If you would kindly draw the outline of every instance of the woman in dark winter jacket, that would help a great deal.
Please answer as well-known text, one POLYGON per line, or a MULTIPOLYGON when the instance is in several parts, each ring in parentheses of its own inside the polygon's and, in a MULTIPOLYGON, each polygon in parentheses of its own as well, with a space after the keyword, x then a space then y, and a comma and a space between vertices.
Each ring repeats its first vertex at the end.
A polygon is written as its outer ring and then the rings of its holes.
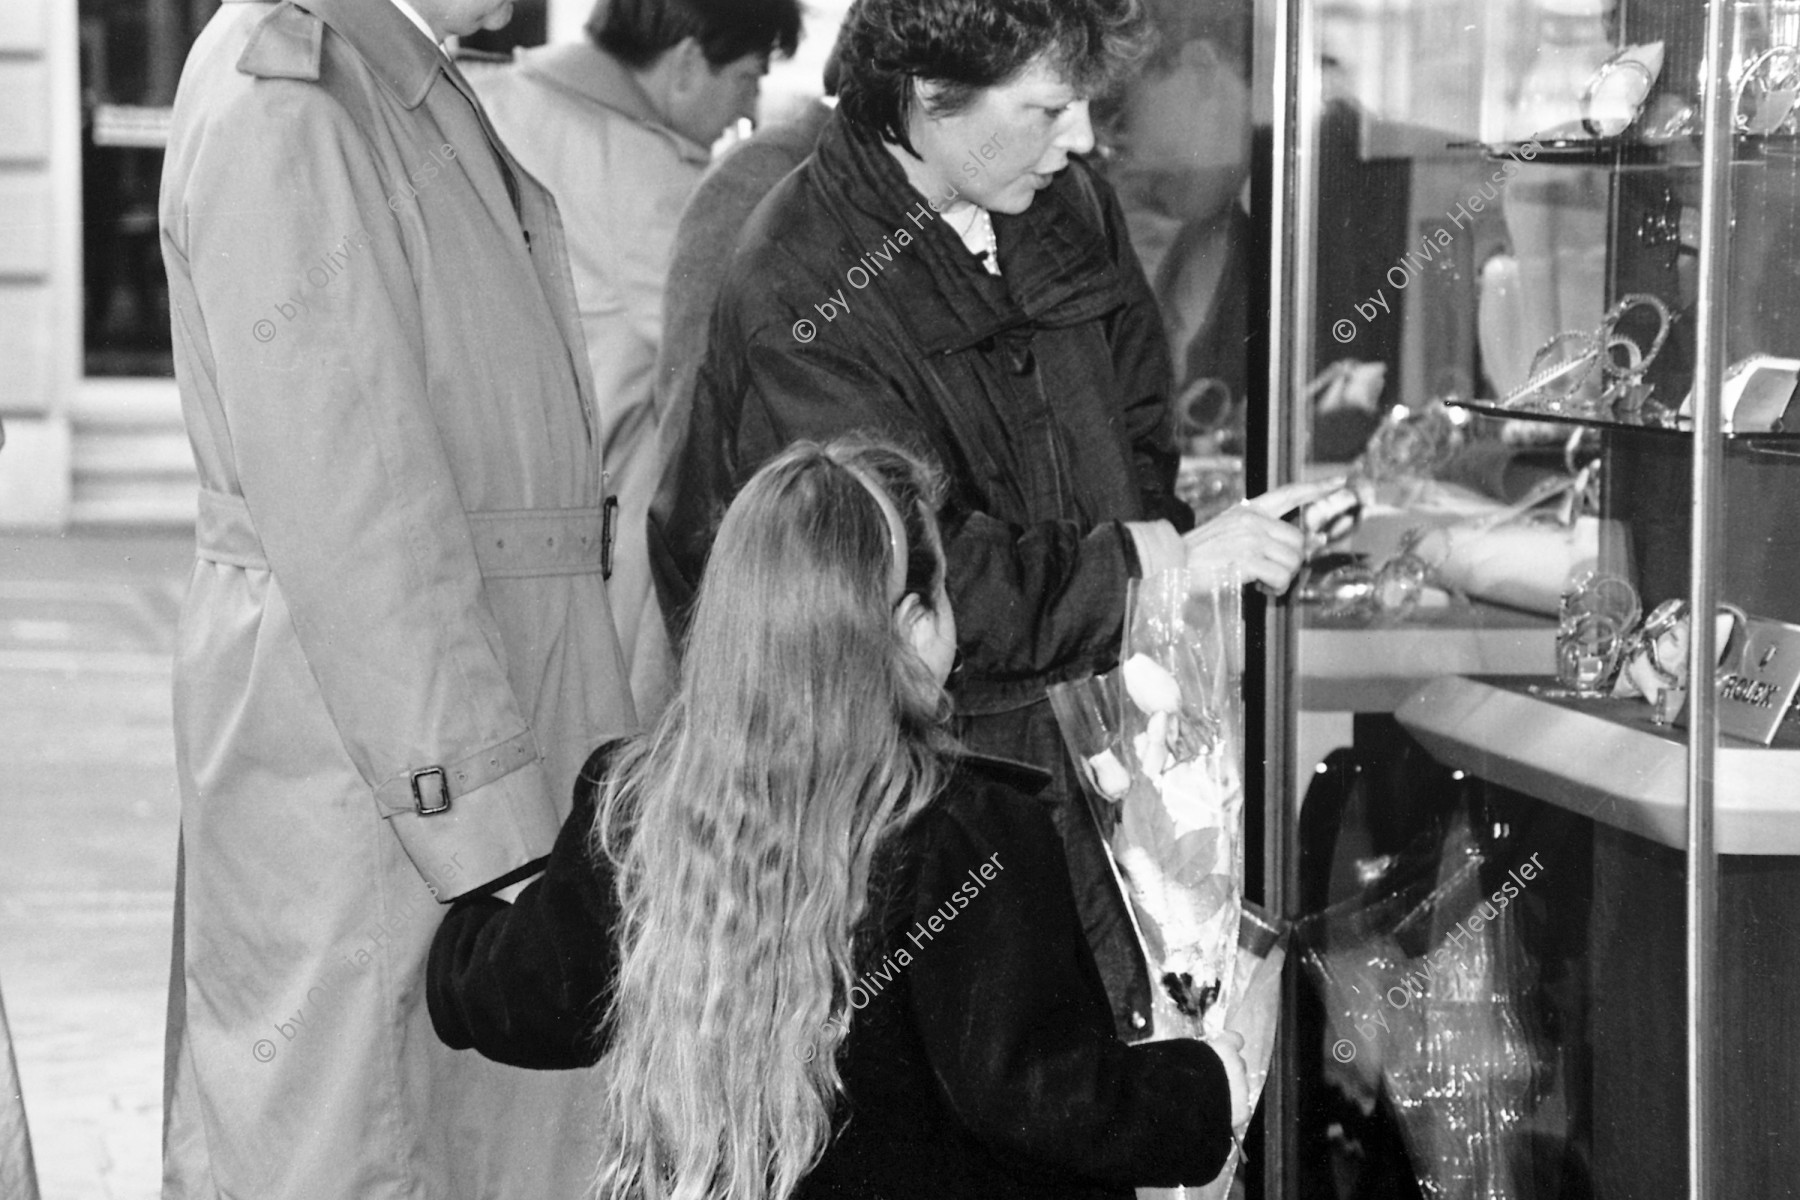
POLYGON ((1146 974, 1097 838, 1079 804, 1045 695, 1048 685, 1114 665, 1128 580, 1163 568, 1237 566, 1245 579, 1283 590, 1301 561, 1301 535, 1275 518, 1301 497, 1289 492, 1239 506, 1199 529, 1172 491, 1177 461, 1169 419, 1170 366, 1160 319, 1112 191, 1080 157, 1094 147, 1087 103, 1127 71, 1146 35, 1139 0, 859 0, 840 38, 840 103, 811 158, 764 199, 744 231, 717 306, 686 445, 668 467, 647 535, 665 613, 684 612, 712 544, 717 515, 749 473, 792 441, 866 429, 928 453, 948 472, 943 523, 965 666, 954 686, 960 734, 971 747, 1051 769, 1047 792, 1073 867, 1074 883, 1123 1032, 1142 1037, 1148 1018, 1146 974))
POLYGON ((574 816, 545 873, 510 907, 493 900, 462 903, 448 918, 431 958, 429 1001, 441 1036, 505 1061, 550 1068, 604 1061, 597 1077, 598 1195, 606 1200, 1130 1199, 1134 1185, 1203 1184, 1219 1171, 1248 1112, 1237 1039, 1120 1042, 1071 897, 1062 850, 1030 769, 962 754, 943 724, 956 635, 929 473, 911 456, 873 444, 794 447, 756 475, 728 511, 696 605, 678 695, 653 733, 625 750, 611 770, 595 825, 574 816))

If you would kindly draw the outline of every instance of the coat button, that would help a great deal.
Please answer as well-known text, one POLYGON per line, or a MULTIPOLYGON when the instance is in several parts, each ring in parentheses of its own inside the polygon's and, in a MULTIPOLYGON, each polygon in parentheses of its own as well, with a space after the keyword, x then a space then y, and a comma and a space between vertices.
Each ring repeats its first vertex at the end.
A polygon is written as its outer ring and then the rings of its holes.
POLYGON ((1148 1022, 1144 1015, 1140 1012, 1134 1011, 1131 1015, 1131 1021, 1133 1028, 1141 1030, 1147 1026, 1148 1022))

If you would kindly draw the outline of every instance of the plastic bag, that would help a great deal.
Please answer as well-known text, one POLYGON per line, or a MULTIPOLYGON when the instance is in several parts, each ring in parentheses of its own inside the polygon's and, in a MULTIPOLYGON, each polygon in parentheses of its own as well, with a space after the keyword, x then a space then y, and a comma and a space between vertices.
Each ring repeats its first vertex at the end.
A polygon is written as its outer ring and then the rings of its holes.
MULTIPOLYGON (((1116 671, 1052 687, 1050 700, 1109 849, 1119 885, 1129 904, 1152 979, 1151 1038, 1208 1037, 1230 1028, 1244 1034, 1246 1066, 1252 1066, 1259 1096, 1278 1019, 1282 932, 1264 916, 1247 913, 1243 900, 1242 709, 1238 688, 1242 652, 1236 577, 1199 589, 1185 572, 1171 572, 1131 584, 1120 667, 1116 671)), ((1236 1167, 1236 1158, 1205 1188, 1139 1189, 1140 1198, 1224 1196, 1236 1167)))
POLYGON ((1242 882, 1241 705, 1236 701, 1234 664, 1236 580, 1193 594, 1186 572, 1172 572, 1130 585, 1122 663, 1116 671, 1052 687, 1049 696, 1133 912, 1153 976, 1153 1028, 1200 1037, 1222 1029, 1223 1012, 1211 1014, 1232 980, 1242 882))
POLYGON ((1505 1200, 1536 1194, 1530 1141, 1535 1113, 1553 1088, 1552 1048, 1531 1017, 1532 969, 1519 944, 1508 897, 1483 893, 1483 858, 1460 822, 1441 847, 1368 863, 1370 880, 1363 893, 1300 922, 1296 942, 1308 975, 1319 989, 1326 1011, 1327 1077, 1368 1110, 1384 1088, 1399 1117, 1402 1136, 1424 1195, 1434 1200, 1505 1200))

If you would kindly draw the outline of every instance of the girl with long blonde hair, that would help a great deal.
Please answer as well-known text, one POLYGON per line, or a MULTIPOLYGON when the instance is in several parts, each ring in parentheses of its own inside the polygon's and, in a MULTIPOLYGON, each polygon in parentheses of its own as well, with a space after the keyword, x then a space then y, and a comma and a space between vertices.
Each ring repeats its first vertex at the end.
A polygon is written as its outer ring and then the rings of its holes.
POLYGON ((612 763, 590 834, 578 809, 547 871, 511 908, 489 899, 451 917, 432 960, 433 1012, 446 1039, 505 1060, 554 1065, 532 1038, 556 1027, 567 1066, 600 1059, 595 1194, 603 1200, 756 1200, 1130 1197, 1132 1186, 1206 1182, 1222 1165, 1245 1111, 1242 1065, 1232 1042, 1121 1043, 1072 898, 1062 845, 1040 798, 1041 772, 962 753, 948 733, 945 685, 956 653, 955 619, 946 596, 936 474, 912 455, 874 442, 792 446, 747 482, 723 519, 693 612, 677 696, 653 731, 612 763))
POLYGON ((623 954, 613 1009, 613 1048, 607 1056, 599 1195, 744 1198, 790 1194, 827 1142, 830 1099, 840 1084, 833 1052, 853 979, 852 938, 863 915, 875 849, 938 793, 950 744, 943 725, 947 701, 913 646, 949 613, 930 518, 936 483, 912 461, 888 449, 797 447, 750 480, 720 525, 708 582, 692 614, 678 695, 656 735, 628 762, 598 827, 618 866, 623 954))

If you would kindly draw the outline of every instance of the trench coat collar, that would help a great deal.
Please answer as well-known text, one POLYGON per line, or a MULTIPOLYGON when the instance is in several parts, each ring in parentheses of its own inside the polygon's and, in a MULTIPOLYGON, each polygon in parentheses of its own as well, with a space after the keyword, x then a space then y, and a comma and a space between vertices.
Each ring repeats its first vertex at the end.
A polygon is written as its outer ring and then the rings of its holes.
POLYGON ((1105 244, 1097 185, 1075 173, 1091 170, 1075 159, 1023 214, 993 214, 1003 276, 991 276, 946 223, 925 206, 920 221, 906 218, 927 204, 878 136, 846 118, 840 109, 828 120, 816 152, 814 174, 819 187, 853 226, 852 251, 874 252, 899 230, 913 234, 914 242, 895 255, 894 282, 918 300, 896 305, 898 317, 927 354, 961 350, 1023 326, 1063 327, 1087 322, 1126 303, 1126 289, 1105 244))
POLYGON ((711 159, 710 151, 669 126, 629 68, 612 55, 585 40, 518 50, 515 57, 522 72, 544 83, 611 110, 633 122, 665 136, 684 161, 705 166, 711 159))
POLYGON ((293 6, 314 15, 353 47, 371 69, 410 111, 422 104, 438 73, 444 70, 449 62, 440 48, 422 33, 388 0, 288 0, 293 6))

